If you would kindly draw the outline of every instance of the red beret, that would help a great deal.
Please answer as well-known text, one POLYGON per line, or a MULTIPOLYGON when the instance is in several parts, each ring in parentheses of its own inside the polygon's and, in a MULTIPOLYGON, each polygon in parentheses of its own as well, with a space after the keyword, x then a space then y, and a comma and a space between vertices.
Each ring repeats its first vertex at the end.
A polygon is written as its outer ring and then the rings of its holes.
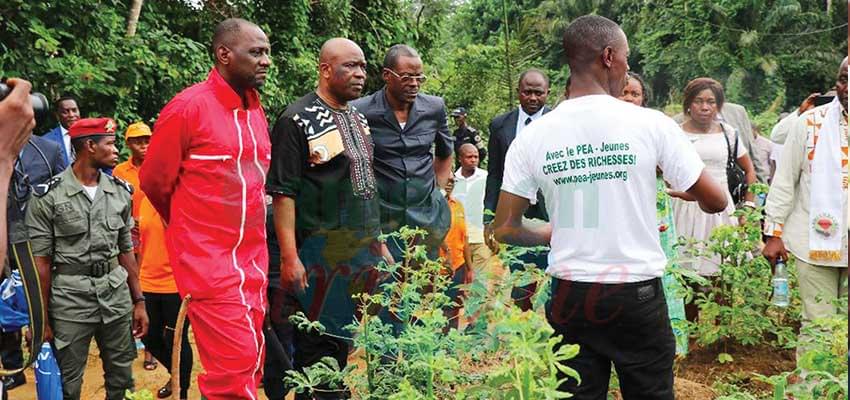
POLYGON ((110 118, 85 118, 78 120, 70 126, 68 133, 71 139, 95 135, 114 135, 116 126, 115 122, 110 118))

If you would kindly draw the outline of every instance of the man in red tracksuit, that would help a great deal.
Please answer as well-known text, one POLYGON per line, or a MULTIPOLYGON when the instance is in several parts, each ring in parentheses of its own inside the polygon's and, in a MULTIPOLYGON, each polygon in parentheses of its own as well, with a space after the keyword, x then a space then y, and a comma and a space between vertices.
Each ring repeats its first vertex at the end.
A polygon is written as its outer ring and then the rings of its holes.
POLYGON ((266 305, 264 300, 267 284, 268 253, 266 244, 264 183, 270 160, 270 146, 267 121, 256 89, 263 84, 270 64, 268 38, 258 26, 242 19, 227 19, 216 27, 213 42, 215 65, 207 79, 180 92, 163 109, 156 123, 147 157, 140 171, 140 185, 167 225, 166 241, 176 283, 181 296, 191 295, 188 312, 205 374, 199 377, 199 389, 206 399, 257 399, 256 391, 261 379, 265 345, 262 328, 266 305))

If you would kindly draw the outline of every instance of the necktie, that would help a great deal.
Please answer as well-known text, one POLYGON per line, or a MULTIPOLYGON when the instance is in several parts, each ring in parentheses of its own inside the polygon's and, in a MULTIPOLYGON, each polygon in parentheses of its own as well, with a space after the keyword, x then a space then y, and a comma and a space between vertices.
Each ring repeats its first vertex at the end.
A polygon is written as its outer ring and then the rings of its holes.
POLYGON ((524 125, 526 125, 526 126, 532 122, 532 121, 531 117, 529 117, 525 120, 524 125))

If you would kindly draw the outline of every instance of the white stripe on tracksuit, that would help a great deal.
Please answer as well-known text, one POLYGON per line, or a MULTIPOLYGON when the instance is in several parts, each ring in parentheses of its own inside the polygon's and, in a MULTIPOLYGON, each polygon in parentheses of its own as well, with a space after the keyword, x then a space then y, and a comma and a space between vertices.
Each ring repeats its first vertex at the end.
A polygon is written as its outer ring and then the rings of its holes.
MULTIPOLYGON (((246 301, 243 289, 245 281, 245 271, 239 267, 236 255, 237 250, 244 238, 244 231, 246 219, 247 207, 247 184, 242 171, 241 163, 243 152, 242 130, 238 120, 238 108, 233 110, 233 116, 238 138, 239 150, 236 162, 237 171, 241 184, 241 216, 238 240, 231 252, 233 264, 240 276, 240 280, 239 291, 242 303, 246 308, 246 317, 249 328, 252 332, 253 339, 257 350, 258 358, 257 364, 259 364, 260 345, 257 339, 257 333, 250 315, 250 307, 246 301)), ((245 389, 251 399, 256 400, 255 391, 257 389, 246 386, 245 389)), ((256 374, 257 368, 254 369, 256 374)))
MULTIPOLYGON (((263 184, 265 183, 266 178, 266 174, 261 165, 258 158, 258 151, 256 138, 250 120, 250 111, 246 110, 246 123, 252 140, 254 153, 254 163, 261 175, 263 184)), ((255 374, 259 371, 261 358, 260 356, 261 348, 265 347, 265 336, 260 334, 261 346, 258 346, 258 356, 254 372, 255 374)), ((257 265, 255 260, 252 260, 253 268, 259 273, 263 280, 261 287, 265 287, 267 276, 257 265)), ((266 221, 267 214, 266 212, 264 190, 261 190, 260 195, 261 204, 263 204, 263 221, 266 221)), ((266 308, 264 300, 266 293, 260 293, 260 308, 265 316, 266 308)), ((263 231, 264 239, 265 237, 265 231, 263 231)))

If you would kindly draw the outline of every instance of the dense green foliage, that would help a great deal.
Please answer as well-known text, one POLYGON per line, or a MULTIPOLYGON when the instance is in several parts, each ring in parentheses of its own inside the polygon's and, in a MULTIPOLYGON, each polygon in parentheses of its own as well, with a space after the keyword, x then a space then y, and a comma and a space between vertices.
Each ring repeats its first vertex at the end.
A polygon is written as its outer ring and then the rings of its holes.
POLYGON ((787 0, 638 0, 526 0, 513 2, 493 0, 470 0, 459 7, 457 14, 449 21, 450 41, 438 50, 447 52, 447 56, 438 58, 448 64, 448 72, 468 72, 455 61, 469 58, 479 72, 475 77, 448 75, 450 90, 444 92, 451 105, 454 101, 473 109, 472 124, 484 128, 492 115, 488 110, 496 104, 503 110, 515 102, 516 77, 525 68, 531 66, 548 71, 553 81, 549 104, 554 105, 560 99, 569 71, 565 66, 561 46, 561 35, 570 21, 579 15, 594 13, 608 17, 620 23, 629 38, 631 53, 629 59, 632 70, 644 75, 654 94, 649 106, 675 111, 681 100, 681 91, 689 80, 702 76, 712 77, 724 83, 729 100, 745 105, 753 116, 767 112, 766 118, 759 119, 763 131, 772 127, 777 113, 796 107, 809 93, 829 90, 834 84, 838 64, 847 51, 847 2, 834 2, 828 13, 823 2, 787 0), (490 76, 490 85, 479 85, 477 79, 490 76), (488 54, 489 68, 481 62, 482 54, 488 54), (460 89, 456 84, 464 81, 472 81, 460 89))
MULTIPOLYGON (((280 112, 286 104, 314 88, 318 49, 327 38, 345 35, 359 43, 367 56, 370 76, 369 90, 380 88, 379 69, 386 48, 395 43, 408 43, 421 49, 426 64, 431 60, 430 48, 436 45, 437 25, 448 11, 449 1, 412 2, 393 0, 376 1, 306 0, 273 1, 267 0, 204 1, 201 9, 173 0, 149 0, 144 2, 136 35, 130 38, 125 35, 130 0, 29 2, 21 0, 0 0, 0 76, 22 76, 34 82, 34 90, 42 92, 55 99, 64 94, 79 96, 82 115, 106 115, 115 117, 122 127, 136 120, 152 121, 165 103, 181 89, 204 79, 212 64, 208 47, 215 23, 229 16, 238 16, 257 22, 268 33, 273 49, 273 69, 263 90, 265 104, 271 117, 280 112)), ((40 130, 47 130, 56 121, 45 121, 40 130)))
MULTIPOLYGON (((449 107, 464 106, 470 109, 470 123, 481 130, 493 116, 516 105, 516 80, 523 68, 536 67, 547 71, 552 79, 551 106, 560 99, 568 73, 560 46, 562 31, 574 17, 591 12, 619 21, 630 38, 632 70, 645 74, 656 94, 650 104, 659 107, 678 102, 681 89, 689 79, 708 75, 725 82, 730 100, 745 104, 753 115, 769 112, 761 123, 767 127, 777 112, 796 106, 808 92, 830 88, 839 59, 847 52, 847 2, 834 1, 829 13, 822 2, 791 0, 664 0, 474 0, 462 1, 440 0, 263 0, 201 1, 145 0, 135 37, 125 37, 130 0, 48 1, 0 0, 0 76, 21 76, 33 81, 36 89, 54 99, 63 93, 80 96, 83 115, 113 115, 122 127, 135 120, 153 121, 161 108, 178 90, 203 79, 211 66, 208 47, 214 23, 228 16, 240 16, 258 23, 265 29, 272 43, 274 67, 263 90, 265 104, 272 119, 290 102, 315 86, 316 55, 322 42, 333 36, 347 36, 362 45, 369 65, 368 91, 381 87, 380 68, 385 50, 394 43, 409 43, 421 51, 430 79, 424 90, 445 97, 449 107)), ((45 121, 39 130, 47 130, 55 121, 45 121)))

